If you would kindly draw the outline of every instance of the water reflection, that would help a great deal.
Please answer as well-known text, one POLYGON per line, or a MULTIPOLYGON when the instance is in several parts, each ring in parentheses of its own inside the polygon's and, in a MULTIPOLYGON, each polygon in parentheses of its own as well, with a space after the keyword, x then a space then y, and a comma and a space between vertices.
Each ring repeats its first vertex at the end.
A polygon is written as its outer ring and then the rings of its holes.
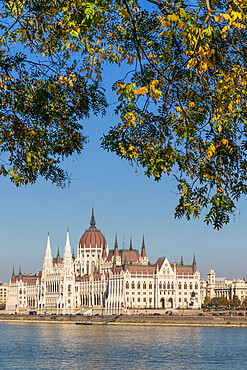
POLYGON ((1 335, 0 343, 1 365, 3 369, 91 369, 146 369, 229 369, 233 368, 246 369, 247 359, 246 343, 247 335, 247 329, 186 328, 121 326, 80 326, 64 324, 24 324, 18 323, 12 324, 0 323, 1 335))

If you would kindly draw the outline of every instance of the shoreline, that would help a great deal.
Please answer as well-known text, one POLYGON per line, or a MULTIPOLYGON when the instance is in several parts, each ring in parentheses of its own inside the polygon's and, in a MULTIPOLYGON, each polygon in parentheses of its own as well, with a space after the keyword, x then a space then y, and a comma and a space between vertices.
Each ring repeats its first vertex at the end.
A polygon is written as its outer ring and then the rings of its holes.
POLYGON ((159 319, 152 317, 135 317, 121 316, 109 321, 109 318, 102 318, 98 319, 89 317, 82 318, 64 318, 44 317, 40 318, 14 317, 8 317, 0 316, 0 323, 33 324, 59 324, 74 325, 78 324, 83 325, 89 325, 126 326, 138 326, 147 327, 151 326, 168 327, 191 327, 189 328, 202 327, 227 328, 247 328, 247 318, 231 317, 218 318, 207 316, 209 317, 178 317, 174 318, 164 317, 159 317, 159 319))

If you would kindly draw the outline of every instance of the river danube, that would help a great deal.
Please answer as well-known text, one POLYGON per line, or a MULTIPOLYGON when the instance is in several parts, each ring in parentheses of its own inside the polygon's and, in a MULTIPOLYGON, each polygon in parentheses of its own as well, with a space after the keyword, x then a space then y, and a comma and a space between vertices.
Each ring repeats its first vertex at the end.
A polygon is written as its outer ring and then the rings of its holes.
POLYGON ((78 326, 71 324, 46 324, 0 323, 0 363, 2 369, 233 369, 247 369, 247 329, 241 328, 196 328, 121 326, 78 326))

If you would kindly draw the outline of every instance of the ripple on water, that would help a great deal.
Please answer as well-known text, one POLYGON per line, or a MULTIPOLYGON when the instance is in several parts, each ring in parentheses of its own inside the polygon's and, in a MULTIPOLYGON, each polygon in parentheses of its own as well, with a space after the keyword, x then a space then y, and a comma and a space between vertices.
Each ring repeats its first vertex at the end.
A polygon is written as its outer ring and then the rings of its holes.
POLYGON ((174 327, 102 326, 89 326, 38 324, 0 323, 1 336, 0 341, 0 348, 1 368, 6 369, 119 369, 241 369, 247 369, 247 329, 241 328, 178 328, 174 327))

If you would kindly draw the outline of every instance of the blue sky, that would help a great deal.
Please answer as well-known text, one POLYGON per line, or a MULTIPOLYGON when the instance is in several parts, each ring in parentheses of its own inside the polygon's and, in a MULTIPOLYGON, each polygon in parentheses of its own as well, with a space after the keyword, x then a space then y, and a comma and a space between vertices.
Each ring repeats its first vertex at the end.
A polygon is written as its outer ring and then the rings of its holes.
MULTIPOLYGON (((154 263, 158 257, 167 255, 171 262, 179 261, 182 253, 185 263, 192 263, 193 255, 195 253, 199 270, 204 279, 210 267, 214 268, 217 276, 238 277, 247 277, 246 270, 247 253, 246 240, 247 199, 243 197, 239 203, 239 210, 234 220, 220 231, 214 230, 200 220, 174 220, 174 209, 177 203, 176 184, 172 178, 165 178, 159 183, 145 177, 143 170, 131 167, 127 162, 100 148, 100 137, 112 125, 116 123, 118 118, 112 114, 116 97, 109 92, 108 99, 111 104, 105 117, 92 117, 84 123, 85 133, 90 139, 81 156, 65 160, 64 167, 71 175, 72 180, 69 188, 62 190, 42 180, 31 186, 17 188, 6 179, 0 176, 1 201, 0 224, 1 236, 0 281, 9 281, 13 267, 17 273, 20 265, 24 273, 41 271, 46 245, 47 233, 50 232, 52 252, 55 257, 58 244, 63 254, 67 227, 69 228, 71 244, 75 249, 83 232, 89 227, 92 201, 94 202, 96 225, 104 234, 110 248, 113 248, 116 232, 121 247, 124 235, 126 248, 128 247, 130 235, 133 240, 133 246, 140 249, 144 233, 148 257, 154 263)), ((126 68, 116 69, 111 68, 104 69, 103 84, 109 91, 113 81, 126 73, 126 68)))
POLYGON ((191 263, 195 252, 199 270, 204 279, 209 268, 214 268, 217 276, 238 277, 245 277, 247 256, 246 239, 246 197, 239 202, 239 212, 234 220, 220 231, 216 231, 199 220, 174 220, 173 215, 177 200, 174 181, 168 178, 158 183, 145 177, 142 170, 137 171, 126 162, 100 148, 99 137, 115 119, 109 109, 106 117, 92 118, 85 122, 85 130, 90 140, 81 156, 65 161, 64 166, 71 174, 72 179, 70 187, 62 190, 42 180, 31 186, 16 188, 6 179, 0 177, 1 195, 1 211, 0 215, 1 237, 0 281, 9 281, 13 266, 16 272, 21 264, 22 272, 36 272, 42 268, 47 236, 50 232, 52 252, 55 257, 58 244, 63 254, 67 226, 70 231, 71 246, 76 248, 82 234, 89 225, 92 201, 94 201, 96 224, 106 237, 109 247, 113 247, 116 232, 120 247, 124 237, 127 248, 132 235, 134 248, 140 248, 143 233, 145 237, 148 258, 154 263, 157 257, 167 255, 171 262, 179 261, 182 253, 185 263, 191 263))

